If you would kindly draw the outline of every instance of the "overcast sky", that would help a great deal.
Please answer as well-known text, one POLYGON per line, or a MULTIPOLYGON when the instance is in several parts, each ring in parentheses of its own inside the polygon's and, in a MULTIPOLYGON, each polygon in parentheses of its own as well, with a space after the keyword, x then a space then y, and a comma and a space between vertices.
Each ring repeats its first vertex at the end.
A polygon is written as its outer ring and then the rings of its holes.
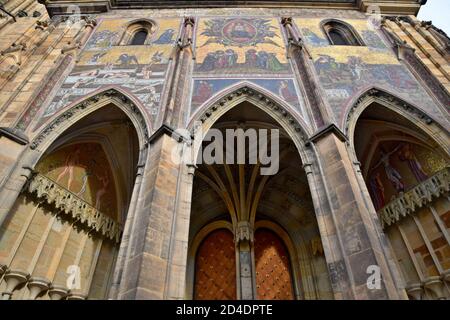
POLYGON ((434 25, 441 29, 447 33, 447 35, 450 35, 450 0, 428 0, 426 5, 422 6, 419 12, 418 17, 419 19, 427 21, 432 21, 434 25))

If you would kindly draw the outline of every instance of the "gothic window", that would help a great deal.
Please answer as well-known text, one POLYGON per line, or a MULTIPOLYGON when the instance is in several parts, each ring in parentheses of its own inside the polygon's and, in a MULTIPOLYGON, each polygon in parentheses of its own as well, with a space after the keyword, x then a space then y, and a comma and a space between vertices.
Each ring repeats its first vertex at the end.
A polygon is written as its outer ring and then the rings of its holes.
POLYGON ((151 37, 153 33, 156 25, 152 22, 147 20, 139 20, 131 23, 127 26, 125 31, 119 43, 121 45, 146 45, 150 43, 151 37))
POLYGON ((138 30, 134 35, 130 44, 133 45, 144 45, 146 39, 148 35, 148 32, 145 30, 138 30))
POLYGON ((322 24, 323 29, 331 45, 352 46, 362 46, 364 45, 361 39, 353 28, 349 25, 343 22, 334 20, 329 20, 322 24))

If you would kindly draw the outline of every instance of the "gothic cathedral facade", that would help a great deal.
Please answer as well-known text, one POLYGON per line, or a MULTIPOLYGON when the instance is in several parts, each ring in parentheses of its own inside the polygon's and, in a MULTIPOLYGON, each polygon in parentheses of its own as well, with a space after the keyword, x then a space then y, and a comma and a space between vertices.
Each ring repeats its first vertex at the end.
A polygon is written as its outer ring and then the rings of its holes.
MULTIPOLYGON (((425 0, 401 0, 234 1, 228 5, 225 1, 51 0, 6 0, 0 8, 0 294, 2 299, 287 299, 450 299, 450 39, 442 30, 416 17, 425 0), (197 131, 218 133, 237 129, 278 130, 278 172, 264 176, 261 161, 234 164, 198 162, 198 154, 206 142, 192 143, 197 131), (189 152, 196 161, 176 161, 189 152)), ((251 145, 242 158, 250 159, 251 145)))

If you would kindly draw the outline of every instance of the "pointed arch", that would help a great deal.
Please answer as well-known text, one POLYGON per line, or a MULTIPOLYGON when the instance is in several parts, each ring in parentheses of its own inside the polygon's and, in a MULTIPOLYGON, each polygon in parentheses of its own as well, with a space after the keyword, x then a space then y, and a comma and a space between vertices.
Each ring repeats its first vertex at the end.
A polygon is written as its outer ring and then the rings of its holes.
POLYGON ((109 87, 93 93, 89 96, 78 102, 73 103, 70 107, 64 109, 49 123, 39 131, 30 144, 30 149, 43 151, 47 149, 63 132, 75 123, 95 111, 107 105, 112 104, 120 109, 126 114, 133 124, 137 132, 140 149, 147 147, 149 134, 151 129, 149 123, 144 115, 143 107, 133 98, 121 90, 115 87, 109 87))
POLYGON ((384 90, 374 87, 361 94, 358 98, 354 99, 354 102, 344 115, 343 122, 344 134, 349 138, 350 146, 354 147, 354 135, 357 122, 363 112, 374 103, 376 103, 394 112, 409 121, 413 124, 418 127, 443 150, 450 155, 450 141, 448 131, 442 124, 416 106, 411 104, 396 96, 384 90))
POLYGON ((353 27, 353 26, 346 22, 341 20, 335 19, 326 19, 321 22, 321 28, 331 45, 339 45, 360 46, 364 46, 364 43, 362 39, 353 27))
POLYGON ((117 45, 133 45, 132 41, 133 41, 137 33, 142 32, 146 33, 145 37, 143 40, 142 45, 149 44, 157 30, 157 23, 153 20, 145 18, 140 19, 135 19, 127 23, 125 27, 124 26, 124 31, 117 45))
POLYGON ((312 133, 312 129, 290 105, 266 90, 246 81, 232 86, 222 91, 211 98, 202 105, 192 116, 187 126, 188 131, 194 132, 196 122, 201 122, 203 133, 207 132, 225 113, 245 101, 249 102, 273 118, 287 133, 294 143, 304 163, 310 163, 307 160, 310 156, 305 148, 305 144, 312 133))

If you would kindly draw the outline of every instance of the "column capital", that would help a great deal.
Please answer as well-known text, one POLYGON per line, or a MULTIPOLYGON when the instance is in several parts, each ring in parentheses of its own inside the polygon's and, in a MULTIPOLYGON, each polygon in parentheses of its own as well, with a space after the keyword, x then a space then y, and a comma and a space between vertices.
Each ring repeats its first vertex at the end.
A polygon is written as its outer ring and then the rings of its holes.
POLYGON ((49 289, 50 287, 50 282, 48 279, 44 278, 36 277, 31 277, 28 283, 28 287, 30 291, 30 294, 29 299, 34 300, 43 292, 49 289))
POLYGON ((50 296, 51 300, 62 300, 67 297, 69 291, 66 287, 55 285, 57 286, 54 286, 52 285, 48 292, 49 296, 50 296))
POLYGON ((250 222, 246 221, 238 221, 237 226, 236 225, 234 234, 235 242, 238 243, 246 241, 253 243, 254 239, 254 232, 253 227, 250 222))

